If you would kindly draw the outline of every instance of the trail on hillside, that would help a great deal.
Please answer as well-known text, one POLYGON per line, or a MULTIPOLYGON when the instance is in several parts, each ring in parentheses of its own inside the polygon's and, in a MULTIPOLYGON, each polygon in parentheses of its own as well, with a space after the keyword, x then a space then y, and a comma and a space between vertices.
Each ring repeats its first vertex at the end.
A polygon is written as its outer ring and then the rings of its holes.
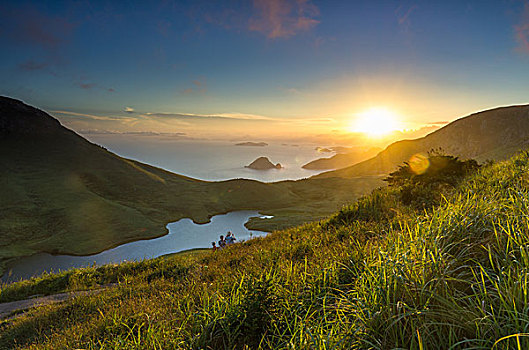
POLYGON ((81 295, 86 295, 95 294, 115 285, 117 284, 109 284, 100 287, 99 289, 67 292, 43 296, 39 296, 11 302, 0 303, 0 320, 12 319, 20 316, 30 309, 37 307, 51 304, 65 301, 81 295))

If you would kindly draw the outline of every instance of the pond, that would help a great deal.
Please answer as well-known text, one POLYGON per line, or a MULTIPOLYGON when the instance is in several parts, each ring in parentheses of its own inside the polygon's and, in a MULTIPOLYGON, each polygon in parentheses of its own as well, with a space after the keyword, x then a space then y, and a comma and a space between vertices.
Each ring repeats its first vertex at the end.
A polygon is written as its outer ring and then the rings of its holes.
POLYGON ((158 238, 136 241, 113 248, 94 255, 85 256, 53 255, 46 253, 41 253, 28 257, 22 258, 9 265, 1 279, 5 283, 33 277, 41 274, 46 271, 58 272, 67 269, 127 261, 138 261, 195 248, 210 248, 213 241, 218 242, 220 235, 225 235, 229 230, 233 233, 239 242, 253 237, 264 236, 268 232, 249 230, 243 225, 252 217, 270 218, 262 215, 255 211, 238 211, 212 217, 210 222, 206 224, 196 224, 190 219, 183 219, 170 223, 166 226, 169 231, 167 235, 158 238))

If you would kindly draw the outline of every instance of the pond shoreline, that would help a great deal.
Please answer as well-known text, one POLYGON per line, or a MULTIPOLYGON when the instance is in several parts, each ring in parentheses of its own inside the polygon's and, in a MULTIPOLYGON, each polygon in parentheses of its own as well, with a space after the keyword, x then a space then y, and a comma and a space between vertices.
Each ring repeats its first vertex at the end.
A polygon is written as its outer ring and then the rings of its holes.
POLYGON ((12 261, 6 265, 5 272, 0 279, 4 283, 11 283, 21 279, 27 279, 51 271, 56 272, 75 268, 114 263, 119 263, 125 261, 138 261, 198 249, 206 249, 211 247, 211 241, 218 241, 218 236, 231 230, 239 240, 266 235, 268 232, 248 229, 245 225, 251 218, 269 216, 264 216, 257 211, 244 210, 230 212, 212 216, 208 223, 199 224, 188 218, 183 218, 174 222, 168 223, 165 227, 167 233, 161 236, 150 238, 143 238, 130 241, 94 254, 82 255, 39 253, 12 261))

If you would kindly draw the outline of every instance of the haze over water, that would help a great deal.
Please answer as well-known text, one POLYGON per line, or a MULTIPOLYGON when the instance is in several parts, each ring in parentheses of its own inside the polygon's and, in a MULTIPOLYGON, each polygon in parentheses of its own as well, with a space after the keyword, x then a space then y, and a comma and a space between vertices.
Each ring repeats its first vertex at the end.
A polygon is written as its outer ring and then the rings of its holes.
MULTIPOLYGON (((225 141, 185 140, 173 138, 148 137, 144 136, 106 135, 89 135, 90 140, 123 157, 137 160, 179 174, 203 180, 217 181, 238 178, 253 179, 266 182, 301 179, 317 174, 323 171, 306 170, 301 167, 312 160, 323 157, 330 157, 333 153, 319 153, 315 144, 302 144, 270 143, 266 146, 235 146, 239 142, 225 141), (284 169, 256 170, 243 167, 261 156, 267 156, 274 164, 280 162, 284 169)), ((250 217, 260 215, 255 212, 240 211, 213 217, 211 223, 203 225, 194 224, 190 219, 184 219, 171 223, 167 226, 171 234, 155 239, 138 241, 122 245, 96 255, 86 256, 53 255, 42 253, 20 259, 10 265, 9 270, 3 277, 4 282, 30 277, 46 271, 57 271, 77 267, 88 266, 92 264, 118 263, 124 260, 139 260, 176 252, 192 248, 210 248, 210 242, 217 239, 218 235, 232 230, 239 239, 248 239, 249 231, 243 226, 250 217)), ((267 234, 264 232, 252 231, 254 237, 267 234)))
POLYGON ((317 144, 304 144, 270 143, 265 147, 251 146, 236 146, 236 142, 224 141, 182 140, 168 138, 162 139, 154 137, 130 137, 111 135, 87 135, 91 141, 101 145, 123 157, 140 161, 179 174, 203 180, 215 181, 239 178, 252 179, 265 182, 272 182, 284 180, 295 180, 312 176, 323 171, 306 170, 302 168, 303 165, 318 158, 331 156, 335 153, 321 153, 315 150, 317 144), (256 170, 244 167, 257 158, 262 156, 268 157, 273 164, 280 162, 284 169, 256 170))

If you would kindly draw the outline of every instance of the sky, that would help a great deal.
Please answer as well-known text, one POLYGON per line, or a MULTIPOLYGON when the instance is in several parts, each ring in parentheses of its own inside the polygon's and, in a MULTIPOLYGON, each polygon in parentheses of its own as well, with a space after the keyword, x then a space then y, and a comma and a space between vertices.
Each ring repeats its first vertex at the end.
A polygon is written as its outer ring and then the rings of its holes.
POLYGON ((43 109, 59 119, 65 125, 83 134, 168 134, 183 138, 234 139, 309 138, 340 142, 350 140, 352 122, 372 107, 385 108, 398 118, 402 137, 431 130, 470 113, 499 106, 529 103, 529 0, 431 1, 341 1, 337 0, 157 1, 12 1, 0 0, 0 94, 19 99, 43 109))

